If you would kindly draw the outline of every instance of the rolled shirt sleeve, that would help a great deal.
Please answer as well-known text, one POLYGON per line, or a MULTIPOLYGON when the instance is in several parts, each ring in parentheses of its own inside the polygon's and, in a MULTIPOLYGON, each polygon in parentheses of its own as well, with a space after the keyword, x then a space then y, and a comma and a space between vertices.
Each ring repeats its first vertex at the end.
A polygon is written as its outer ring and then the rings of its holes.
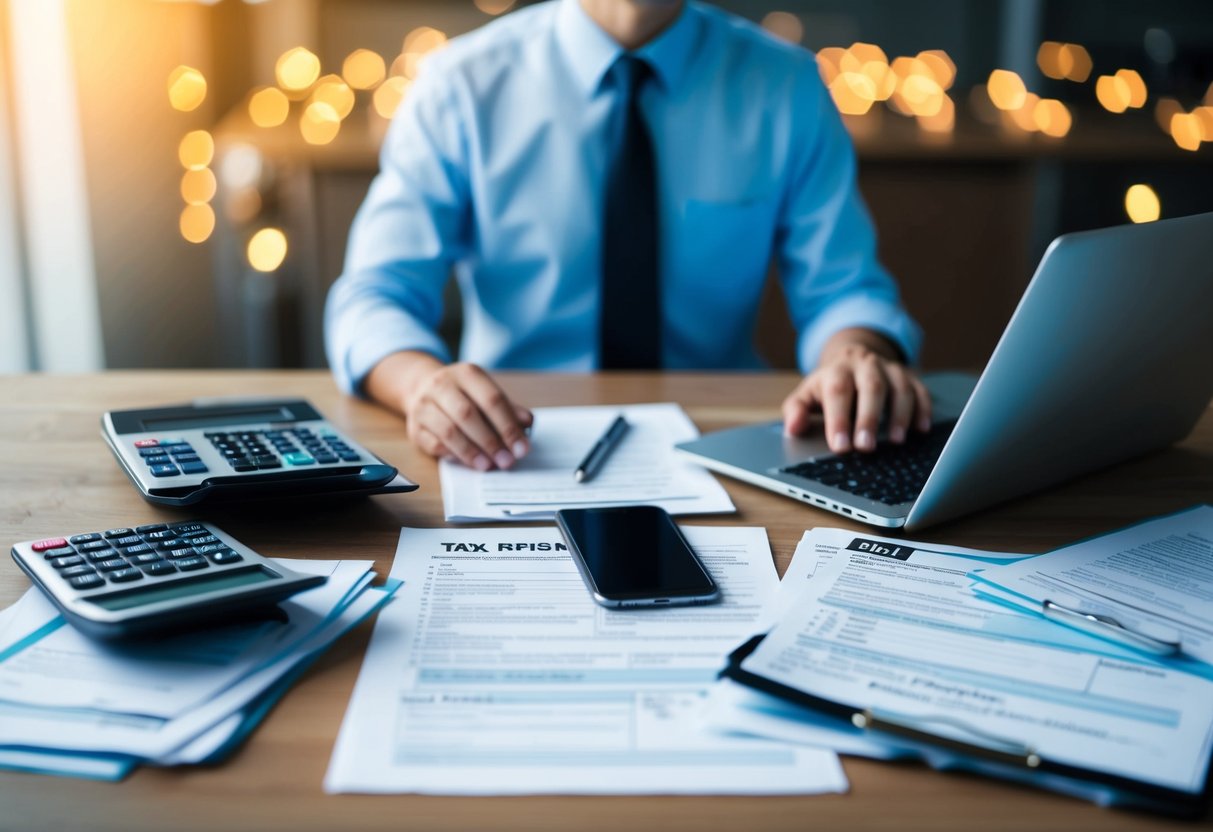
POLYGON ((449 350, 436 332, 443 313, 442 295, 451 267, 467 250, 469 202, 463 142, 454 98, 437 71, 422 72, 393 120, 382 147, 380 170, 355 218, 350 235, 343 272, 329 292, 324 316, 327 358, 340 387, 346 392, 361 395, 366 377, 376 364, 392 353, 408 350, 423 351, 449 362, 449 350))
POLYGON ((797 85, 794 134, 796 143, 775 236, 781 280, 792 319, 798 333, 797 355, 801 370, 807 374, 818 364, 823 347, 830 337, 842 329, 860 327, 879 332, 895 344, 909 364, 917 360, 922 332, 901 305, 897 285, 878 261, 874 229, 857 187, 855 152, 839 115, 819 77, 814 61, 807 61, 797 85))

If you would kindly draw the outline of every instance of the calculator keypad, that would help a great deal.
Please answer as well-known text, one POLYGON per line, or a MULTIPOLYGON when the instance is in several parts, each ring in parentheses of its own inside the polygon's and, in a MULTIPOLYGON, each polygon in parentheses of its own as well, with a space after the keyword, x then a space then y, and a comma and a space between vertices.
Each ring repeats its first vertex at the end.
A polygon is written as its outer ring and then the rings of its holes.
POLYGON ((244 556, 232 549, 203 524, 194 521, 169 524, 150 524, 134 528, 123 528, 38 541, 30 547, 40 553, 67 583, 77 590, 94 589, 108 584, 122 584, 189 571, 194 571, 241 562, 244 556))
POLYGON ((234 471, 239 472, 308 466, 361 462, 363 457, 328 428, 315 432, 305 427, 243 432, 209 432, 205 435, 234 471))
MULTIPOLYGON (((189 474, 205 473, 210 470, 199 458, 194 448, 185 439, 169 438, 135 440, 134 445, 152 477, 165 478, 189 474)), ((116 529, 103 533, 107 536, 113 533, 130 531, 125 529, 116 529)))

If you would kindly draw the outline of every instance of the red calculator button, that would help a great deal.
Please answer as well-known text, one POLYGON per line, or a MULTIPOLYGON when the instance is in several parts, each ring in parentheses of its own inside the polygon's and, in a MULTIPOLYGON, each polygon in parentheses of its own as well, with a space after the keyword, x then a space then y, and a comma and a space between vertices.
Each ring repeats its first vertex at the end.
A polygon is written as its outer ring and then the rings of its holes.
POLYGON ((49 549, 62 547, 67 545, 67 541, 63 538, 56 538, 37 541, 31 544, 32 551, 43 551, 49 549))
POLYGON ((137 440, 133 443, 136 448, 154 447, 159 445, 159 439, 143 439, 141 440, 137 440))

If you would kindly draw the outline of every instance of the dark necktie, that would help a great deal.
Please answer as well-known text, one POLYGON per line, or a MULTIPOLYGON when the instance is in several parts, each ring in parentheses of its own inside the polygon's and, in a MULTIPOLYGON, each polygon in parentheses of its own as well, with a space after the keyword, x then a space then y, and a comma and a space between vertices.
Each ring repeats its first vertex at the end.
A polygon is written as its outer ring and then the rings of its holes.
POLYGON ((620 100, 607 169, 602 250, 602 276, 600 318, 600 369, 652 369, 661 367, 661 321, 658 247, 659 239, 656 170, 652 142, 639 105, 639 93, 652 71, 646 62, 626 54, 619 57, 612 69, 620 100))

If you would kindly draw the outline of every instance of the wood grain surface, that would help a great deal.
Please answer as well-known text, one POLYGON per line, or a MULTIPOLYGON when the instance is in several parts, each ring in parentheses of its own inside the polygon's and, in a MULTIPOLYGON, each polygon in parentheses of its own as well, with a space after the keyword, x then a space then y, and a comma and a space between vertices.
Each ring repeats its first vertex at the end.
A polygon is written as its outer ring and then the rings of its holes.
MULTIPOLYGON (((437 465, 410 446, 397 416, 339 394, 326 372, 179 371, 175 372, 113 372, 83 376, 12 376, 0 378, 0 533, 7 543, 105 528, 195 517, 210 520, 266 556, 373 559, 380 574, 388 573, 400 526, 443 526, 437 465), (310 399, 332 422, 421 484, 419 492, 331 504, 255 505, 190 511, 158 508, 141 500, 100 439, 100 415, 107 410, 181 402, 199 396, 297 395, 310 399)), ((797 798, 575 797, 472 798, 325 796, 321 784, 371 629, 368 623, 341 640, 293 687, 233 759, 215 768, 141 769, 119 784, 0 772, 0 830, 498 829, 519 830, 662 828, 665 832, 750 829, 881 830, 1143 830, 1190 826, 1133 813, 1107 810, 1060 796, 963 775, 935 773, 917 765, 845 760, 851 791, 845 795, 797 798)), ((1213 500, 1213 413, 1207 412, 1191 436, 1173 447, 923 533, 920 537, 944 543, 1008 551, 1039 552, 1159 514, 1213 500)), ((678 401, 703 432, 777 416, 780 402, 797 378, 789 374, 575 374, 501 374, 510 395, 530 406, 678 401)), ((694 524, 753 525, 766 527, 781 574, 804 530, 818 525, 862 528, 845 519, 726 478, 738 514, 692 520, 694 524)), ((9 558, 0 559, 0 606, 11 604, 28 588, 28 581, 9 558)))

